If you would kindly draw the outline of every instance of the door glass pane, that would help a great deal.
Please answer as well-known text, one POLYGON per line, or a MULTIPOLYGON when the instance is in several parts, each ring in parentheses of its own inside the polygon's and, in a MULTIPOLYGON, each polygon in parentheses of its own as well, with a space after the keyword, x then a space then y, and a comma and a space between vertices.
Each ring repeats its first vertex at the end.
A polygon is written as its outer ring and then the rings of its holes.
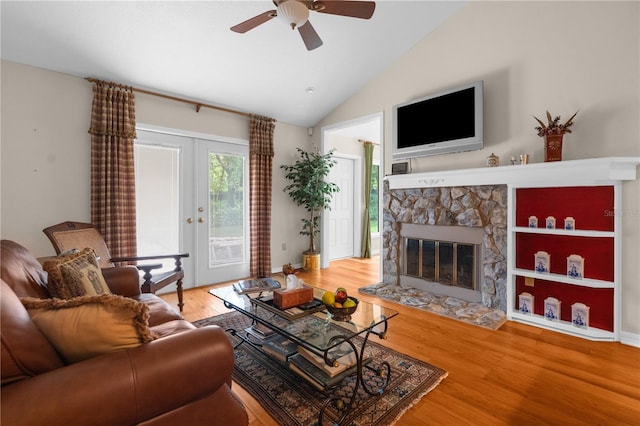
MULTIPOLYGON (((180 150, 176 148, 136 144, 134 152, 135 164, 137 232, 137 248, 139 256, 179 253, 179 178, 180 150)), ((170 270, 174 268, 173 259, 161 261, 149 261, 145 263, 163 263, 163 270, 170 270)))
POLYGON ((422 278, 432 281, 436 281, 436 245, 435 241, 429 240, 422 240, 422 278))
POLYGON ((406 275, 411 276, 419 276, 419 266, 420 244, 420 240, 414 239, 406 239, 406 249, 405 253, 406 257, 406 264, 405 271, 406 275))
POLYGON ((243 156, 237 155, 214 153, 209 153, 209 266, 242 262, 245 262, 244 191, 244 186, 245 161, 243 156))
POLYGON ((465 244, 457 243, 457 285, 464 288, 473 289, 474 287, 474 257, 475 247, 471 244, 465 244))
POLYGON ((445 284, 453 285, 453 263, 454 259, 453 254, 454 252, 453 247, 453 243, 445 242, 440 241, 439 246, 439 282, 445 284))

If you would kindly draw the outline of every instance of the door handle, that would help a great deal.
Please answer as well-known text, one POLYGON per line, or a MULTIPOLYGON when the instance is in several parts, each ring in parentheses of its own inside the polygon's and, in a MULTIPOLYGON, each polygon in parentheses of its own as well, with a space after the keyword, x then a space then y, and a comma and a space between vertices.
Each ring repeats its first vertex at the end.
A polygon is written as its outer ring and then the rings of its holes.
POLYGON ((192 218, 188 218, 187 217, 186 222, 189 224, 193 223, 193 219, 192 218))
POLYGON ((203 223, 205 222, 204 218, 200 217, 199 219, 198 217, 198 221, 199 223, 203 223))

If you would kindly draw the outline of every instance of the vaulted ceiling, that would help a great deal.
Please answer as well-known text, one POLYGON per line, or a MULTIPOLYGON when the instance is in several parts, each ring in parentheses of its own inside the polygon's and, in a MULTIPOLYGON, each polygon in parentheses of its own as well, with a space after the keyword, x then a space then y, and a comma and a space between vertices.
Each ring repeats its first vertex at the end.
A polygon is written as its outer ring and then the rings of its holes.
POLYGON ((244 34, 229 31, 231 26, 276 7, 271 1, 3 1, 1 5, 1 55, 3 59, 78 76, 103 79, 206 103, 273 117, 280 121, 307 127, 314 125, 397 59, 463 6, 464 2, 448 1, 378 1, 373 17, 367 20, 310 12, 310 20, 324 44, 311 52, 306 49, 299 34, 280 19, 273 19, 244 34))

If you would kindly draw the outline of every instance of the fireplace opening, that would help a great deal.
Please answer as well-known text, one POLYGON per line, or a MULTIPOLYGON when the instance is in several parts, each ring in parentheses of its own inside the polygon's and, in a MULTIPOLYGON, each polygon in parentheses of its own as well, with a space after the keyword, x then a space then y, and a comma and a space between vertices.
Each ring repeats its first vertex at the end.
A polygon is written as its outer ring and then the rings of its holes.
POLYGON ((438 283, 472 290, 476 290, 476 278, 478 245, 447 241, 424 239, 404 238, 405 256, 404 275, 419 278, 438 283))
POLYGON ((399 243, 400 259, 399 269, 400 273, 399 280, 401 285, 420 289, 435 294, 455 297, 471 302, 482 302, 482 287, 483 241, 484 229, 479 227, 449 226, 437 226, 402 223, 399 243))

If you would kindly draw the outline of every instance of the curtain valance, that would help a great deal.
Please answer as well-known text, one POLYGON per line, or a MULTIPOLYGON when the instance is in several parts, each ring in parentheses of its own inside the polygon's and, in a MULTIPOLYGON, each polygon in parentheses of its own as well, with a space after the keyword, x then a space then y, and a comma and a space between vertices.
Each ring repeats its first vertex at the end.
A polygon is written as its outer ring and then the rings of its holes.
POLYGON ((93 89, 94 95, 92 105, 91 125, 88 132, 93 135, 114 136, 125 138, 136 138, 135 97, 131 87, 121 85, 107 82, 95 82, 93 89))

